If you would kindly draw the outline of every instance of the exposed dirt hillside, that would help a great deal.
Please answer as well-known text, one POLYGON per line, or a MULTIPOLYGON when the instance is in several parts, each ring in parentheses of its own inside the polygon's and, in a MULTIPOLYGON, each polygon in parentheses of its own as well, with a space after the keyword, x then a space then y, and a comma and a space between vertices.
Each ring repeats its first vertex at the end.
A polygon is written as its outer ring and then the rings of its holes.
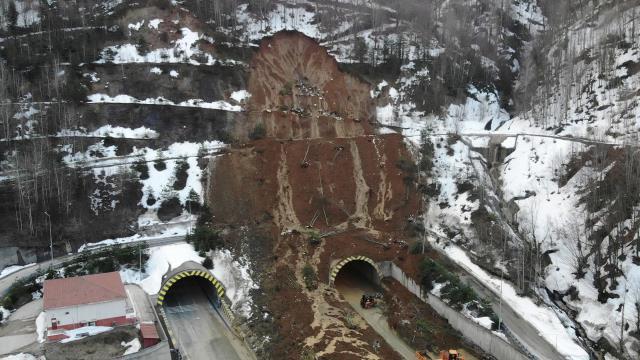
POLYGON ((369 86, 354 76, 341 72, 335 59, 313 39, 299 33, 284 31, 263 40, 257 53, 251 60, 248 90, 252 95, 248 104, 248 120, 238 122, 236 132, 240 138, 249 134, 256 124, 263 124, 268 136, 284 139, 343 137, 373 133, 368 122, 375 111, 369 93, 369 86))
POLYGON ((249 130, 263 120, 266 128, 265 138, 253 141, 215 159, 211 168, 209 199, 216 224, 232 229, 253 228, 274 240, 270 253, 254 254, 263 268, 264 309, 275 317, 274 331, 284 337, 273 341, 270 358, 298 358, 301 352, 311 350, 327 359, 367 358, 372 359, 393 359, 399 356, 385 344, 376 355, 370 344, 378 336, 364 322, 355 328, 347 326, 346 315, 350 308, 327 283, 331 261, 347 256, 365 254, 377 260, 394 259, 403 247, 389 239, 403 238, 406 222, 418 209, 412 174, 404 165, 411 157, 400 135, 374 135, 369 123, 372 106, 368 85, 338 70, 336 62, 314 41, 301 34, 283 32, 263 41, 252 62, 248 83, 251 94, 248 116, 239 116, 237 128, 249 130), (301 271, 308 264, 316 270, 316 287, 308 287, 301 271), (316 244, 309 239, 326 234, 316 244))

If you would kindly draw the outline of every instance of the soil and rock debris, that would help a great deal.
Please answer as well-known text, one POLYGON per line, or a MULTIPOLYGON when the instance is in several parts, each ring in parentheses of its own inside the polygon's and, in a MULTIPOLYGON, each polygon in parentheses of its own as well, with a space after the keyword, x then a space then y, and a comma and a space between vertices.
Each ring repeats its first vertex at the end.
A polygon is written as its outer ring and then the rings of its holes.
POLYGON ((251 63, 248 83, 251 94, 247 113, 239 115, 233 130, 236 137, 251 140, 212 160, 209 169, 208 201, 211 205, 215 225, 229 234, 247 242, 246 251, 257 268, 261 291, 254 296, 256 315, 246 325, 254 346, 259 347, 258 358, 295 359, 316 355, 323 359, 400 359, 400 355, 383 341, 376 350, 372 344, 381 338, 363 319, 356 319, 350 306, 328 282, 329 270, 334 261, 353 255, 365 255, 376 261, 391 260, 402 262, 408 255, 405 239, 409 238, 407 223, 419 211, 419 203, 409 150, 401 136, 394 134, 376 134, 371 127, 373 103, 369 94, 369 85, 352 75, 340 72, 334 59, 312 39, 295 32, 282 32, 263 40, 251 63))

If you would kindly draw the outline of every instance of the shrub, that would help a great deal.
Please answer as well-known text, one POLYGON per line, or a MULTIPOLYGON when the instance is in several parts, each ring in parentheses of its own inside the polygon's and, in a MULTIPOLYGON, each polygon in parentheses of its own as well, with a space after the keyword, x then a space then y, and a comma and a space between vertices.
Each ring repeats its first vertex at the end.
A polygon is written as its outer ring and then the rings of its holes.
POLYGON ((172 197, 163 201, 158 210, 157 215, 160 220, 165 222, 170 220, 178 216, 182 213, 182 206, 179 199, 176 197, 172 197))
POLYGON ((191 189, 188 195, 187 199, 185 203, 185 208, 188 212, 192 214, 195 213, 199 213, 202 208, 199 195, 192 189, 191 189))
POLYGON ((182 160, 176 164, 175 175, 176 179, 172 187, 176 190, 181 190, 185 188, 187 183, 189 165, 186 161, 182 160))
POLYGON ((62 92, 62 98, 72 103, 77 104, 85 102, 87 99, 88 90, 80 81, 76 75, 72 73, 67 78, 66 82, 63 87, 62 92))
POLYGON ((141 180, 145 180, 149 178, 149 169, 147 163, 142 161, 138 161, 140 162, 136 162, 133 166, 133 169, 139 173, 140 173, 139 177, 141 180))
POLYGON ((166 164, 163 159, 158 159, 154 162, 154 166, 157 171, 162 171, 166 169, 166 164))
POLYGON ((314 268, 310 265, 312 264, 306 263, 302 270, 302 273, 306 288, 309 290, 313 290, 317 288, 317 283, 316 274, 314 268))
POLYGON ((209 228, 204 226, 197 226, 192 234, 187 235, 187 242, 193 243, 194 247, 196 251, 202 251, 206 252, 210 250, 214 250, 222 246, 224 242, 220 235, 218 231, 209 228))
POLYGON ((308 239, 310 244, 315 246, 320 244, 320 243, 322 239, 319 233, 314 231, 312 232, 311 232, 308 239))
POLYGON ((203 261, 202 264, 206 269, 212 269, 213 267, 213 262, 211 258, 207 256, 203 261))
POLYGON ((254 126, 254 127, 252 131, 248 135, 250 140, 258 140, 264 138, 266 135, 266 129, 264 125, 265 124, 259 123, 254 126))
POLYGON ((449 305, 460 311, 466 303, 475 302, 475 306, 479 307, 481 316, 489 316, 493 313, 490 304, 485 301, 480 301, 476 293, 468 286, 462 283, 458 277, 436 261, 429 259, 424 259, 420 265, 421 283, 427 292, 433 290, 433 283, 447 283, 441 290, 441 298, 448 301, 449 305))

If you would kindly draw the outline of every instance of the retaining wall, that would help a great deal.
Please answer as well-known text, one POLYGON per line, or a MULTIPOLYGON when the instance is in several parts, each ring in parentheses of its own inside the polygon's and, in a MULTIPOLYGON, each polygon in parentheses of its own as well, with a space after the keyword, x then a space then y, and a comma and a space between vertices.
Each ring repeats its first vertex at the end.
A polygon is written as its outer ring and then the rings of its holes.
POLYGON ((391 277, 401 283, 404 287, 423 301, 428 304, 441 316, 447 319, 449 323, 452 327, 460 332, 469 340, 488 353, 494 356, 499 360, 529 360, 529 358, 520 352, 517 348, 489 330, 481 326, 452 308, 437 297, 429 293, 424 293, 421 286, 405 274, 403 270, 393 263, 389 261, 378 263, 381 277, 391 277))

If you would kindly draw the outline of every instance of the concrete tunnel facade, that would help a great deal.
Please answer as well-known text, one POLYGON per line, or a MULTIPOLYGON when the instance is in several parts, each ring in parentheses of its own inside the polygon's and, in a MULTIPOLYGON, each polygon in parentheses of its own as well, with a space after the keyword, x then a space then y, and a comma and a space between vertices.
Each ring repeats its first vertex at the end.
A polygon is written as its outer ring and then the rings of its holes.
POLYGON ((163 276, 162 285, 157 297, 157 305, 162 306, 164 301, 172 286, 179 282, 181 280, 190 277, 196 277, 204 279, 211 284, 217 298, 224 304, 228 305, 228 299, 224 298, 225 292, 225 288, 223 284, 211 274, 211 272, 197 262, 191 261, 187 261, 175 269, 171 269, 163 276))
POLYGON ((345 270, 349 269, 357 272, 374 284, 380 285, 381 275, 380 269, 377 263, 371 259, 365 256, 351 256, 336 262, 331 268, 329 276, 329 281, 330 285, 335 286, 335 281, 341 270, 345 270))

